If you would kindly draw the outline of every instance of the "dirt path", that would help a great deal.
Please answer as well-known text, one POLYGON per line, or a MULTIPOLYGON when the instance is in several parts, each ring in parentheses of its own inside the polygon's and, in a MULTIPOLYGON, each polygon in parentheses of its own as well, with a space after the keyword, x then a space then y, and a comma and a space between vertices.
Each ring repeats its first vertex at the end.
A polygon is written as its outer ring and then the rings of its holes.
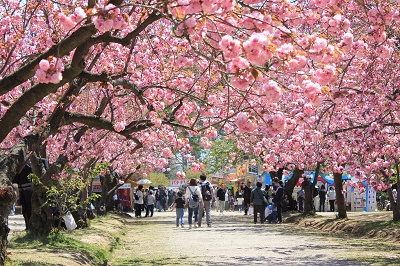
MULTIPOLYGON (((244 216, 238 212, 230 213, 220 216, 213 212, 213 226, 209 228, 205 227, 193 229, 175 227, 175 212, 170 212, 155 213, 155 217, 138 219, 133 218, 127 220, 128 231, 112 255, 109 265, 248 265, 271 265, 277 263, 283 265, 400 265, 400 247, 396 245, 379 243, 373 241, 336 238, 328 236, 328 232, 320 233, 312 233, 287 224, 269 225, 253 224, 251 216, 244 216)), ((187 212, 184 217, 187 219, 187 212)))

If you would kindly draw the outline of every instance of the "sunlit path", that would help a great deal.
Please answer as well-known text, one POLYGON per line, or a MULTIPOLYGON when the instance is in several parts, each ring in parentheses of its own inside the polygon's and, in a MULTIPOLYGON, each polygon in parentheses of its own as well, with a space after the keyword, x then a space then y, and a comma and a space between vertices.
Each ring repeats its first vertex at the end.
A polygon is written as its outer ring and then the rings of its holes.
POLYGON ((178 265, 270 265, 274 264, 283 265, 369 265, 373 262, 388 265, 398 263, 400 257, 398 253, 383 252, 384 247, 376 245, 372 242, 340 239, 317 233, 313 233, 297 229, 291 225, 283 224, 274 225, 268 224, 253 224, 252 216, 244 216, 237 212, 220 215, 213 211, 213 224, 211 228, 204 227, 191 229, 175 227, 175 212, 156 213, 154 218, 128 219, 129 229, 121 244, 115 251, 110 265, 178 265))

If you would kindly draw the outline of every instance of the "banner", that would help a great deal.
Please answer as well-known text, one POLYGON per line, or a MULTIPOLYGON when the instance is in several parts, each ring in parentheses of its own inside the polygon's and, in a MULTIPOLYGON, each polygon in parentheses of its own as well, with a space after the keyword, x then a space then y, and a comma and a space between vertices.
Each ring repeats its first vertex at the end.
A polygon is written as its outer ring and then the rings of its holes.
POLYGON ((129 183, 124 183, 123 185, 118 188, 119 189, 128 189, 129 188, 130 189, 131 188, 131 184, 129 183))
POLYGON ((187 180, 170 180, 170 187, 180 187, 187 182, 185 181, 187 180))

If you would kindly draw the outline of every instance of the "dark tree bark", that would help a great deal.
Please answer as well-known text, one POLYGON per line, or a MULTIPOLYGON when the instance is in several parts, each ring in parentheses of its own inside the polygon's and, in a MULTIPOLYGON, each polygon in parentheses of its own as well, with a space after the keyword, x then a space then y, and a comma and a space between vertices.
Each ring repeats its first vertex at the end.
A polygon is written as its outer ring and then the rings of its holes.
POLYGON ((46 196, 47 190, 41 185, 35 185, 34 190, 32 196, 32 215, 30 220, 29 229, 32 233, 40 235, 41 234, 47 234, 51 231, 52 227, 52 213, 51 208, 45 204, 46 200, 46 196))
POLYGON ((342 173, 333 173, 334 178, 334 182, 336 193, 336 200, 338 211, 338 218, 343 219, 347 218, 346 206, 345 201, 344 195, 342 194, 343 188, 342 177, 342 173))
POLYGON ((312 191, 311 186, 312 186, 311 182, 307 179, 305 179, 302 184, 305 194, 304 207, 304 214, 308 214, 313 213, 313 203, 312 191))
POLYGON ((113 195, 108 193, 116 184, 116 180, 114 179, 112 174, 106 174, 100 177, 102 188, 101 198, 100 201, 99 206, 95 207, 99 208, 104 205, 106 211, 112 210, 113 208, 113 195))
POLYGON ((0 265, 4 265, 6 260, 7 252, 7 240, 9 231, 8 222, 8 216, 11 210, 13 204, 16 200, 17 197, 16 192, 12 184, 12 180, 18 172, 22 170, 26 163, 25 159, 28 153, 29 148, 36 140, 35 136, 31 136, 23 139, 12 148, 9 154, 5 155, 0 155, 0 265))
POLYGON ((271 177, 272 179, 276 177, 280 179, 278 180, 282 180, 283 172, 284 168, 279 168, 278 171, 274 172, 270 172, 271 177))
POLYGON ((285 186, 284 191, 285 189, 285 194, 291 196, 293 193, 294 188, 299 180, 299 179, 302 175, 304 172, 304 170, 301 170, 297 168, 295 168, 292 178, 288 180, 285 186))
POLYGON ((314 207, 314 197, 316 196, 314 192, 315 189, 314 189, 317 182, 317 178, 318 178, 321 165, 321 162, 317 162, 316 168, 315 170, 314 179, 312 183, 306 179, 302 184, 302 186, 305 192, 304 207, 304 213, 307 214, 314 213, 315 208, 314 207))
POLYGON ((393 212, 393 221, 400 221, 400 203, 399 196, 400 186, 400 182, 397 182, 397 192, 398 194, 396 202, 394 205, 393 212))

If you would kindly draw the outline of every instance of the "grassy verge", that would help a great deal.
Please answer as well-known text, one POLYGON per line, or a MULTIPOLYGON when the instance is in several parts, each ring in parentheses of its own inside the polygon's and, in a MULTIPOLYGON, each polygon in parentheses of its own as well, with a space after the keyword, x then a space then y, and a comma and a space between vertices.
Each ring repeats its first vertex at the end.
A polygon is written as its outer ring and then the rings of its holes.
POLYGON ((352 218, 352 217, 346 219, 330 218, 324 216, 316 215, 290 214, 290 217, 286 218, 285 222, 294 224, 300 227, 307 228, 311 228, 328 232, 332 235, 345 236, 360 238, 373 239, 380 241, 400 242, 400 222, 395 222, 391 220, 380 220, 382 217, 375 218, 370 216, 362 219, 356 217, 352 218))
POLYGON ((13 266, 18 265, 90 265, 103 265, 108 261, 113 251, 119 244, 121 237, 127 232, 123 221, 124 219, 120 217, 114 217, 106 216, 92 220, 91 227, 72 231, 63 231, 53 230, 49 235, 43 236, 38 236, 30 233, 22 232, 10 237, 8 248, 11 252, 8 258, 7 265, 13 266), (44 259, 37 258, 37 256, 43 257, 44 259), (36 257, 31 257, 34 253, 36 257), (58 262, 57 257, 61 259, 58 262))

